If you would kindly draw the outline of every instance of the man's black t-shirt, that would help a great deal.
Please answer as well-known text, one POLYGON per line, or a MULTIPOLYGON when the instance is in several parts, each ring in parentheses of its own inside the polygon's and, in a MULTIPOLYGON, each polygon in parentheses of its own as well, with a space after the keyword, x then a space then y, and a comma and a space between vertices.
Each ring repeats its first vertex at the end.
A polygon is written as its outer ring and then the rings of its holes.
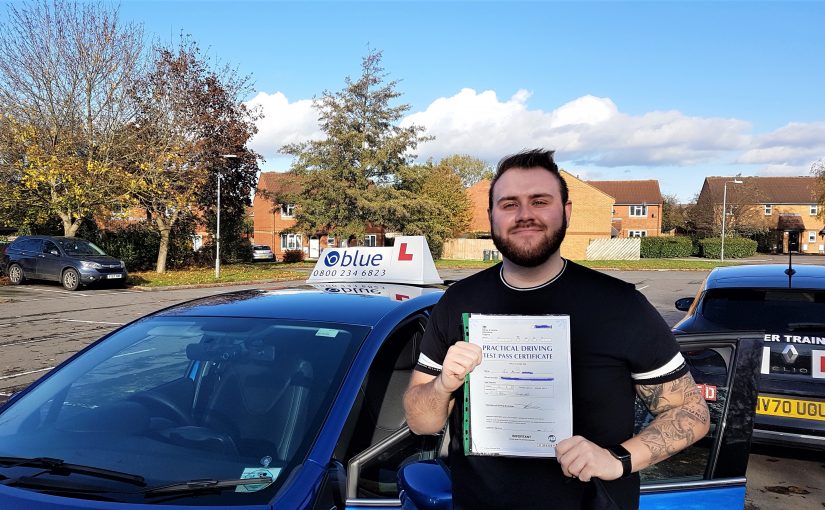
MULTIPOLYGON (((564 267, 557 277, 541 286, 518 290, 504 282, 499 264, 450 286, 435 308, 424 336, 417 370, 433 375, 438 374, 449 346, 463 339, 461 313, 511 314, 526 315, 565 314, 570 316, 573 407, 573 432, 603 447, 621 443, 633 435, 635 384, 660 384, 684 375, 687 370, 669 328, 658 313, 633 285, 565 260, 564 267)), ((457 403, 450 417, 450 466, 453 483, 453 498, 456 509, 506 508, 511 509, 579 509, 592 491, 593 485, 564 477, 556 460, 464 455, 461 437, 463 419, 461 387, 454 396, 457 403)), ((638 508, 639 477, 635 474, 627 478, 602 483, 619 508, 638 508)))

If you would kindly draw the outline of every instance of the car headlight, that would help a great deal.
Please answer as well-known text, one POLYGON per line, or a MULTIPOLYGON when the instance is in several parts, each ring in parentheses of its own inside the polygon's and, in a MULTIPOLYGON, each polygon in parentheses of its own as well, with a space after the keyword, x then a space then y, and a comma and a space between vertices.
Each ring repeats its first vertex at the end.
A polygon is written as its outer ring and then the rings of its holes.
POLYGON ((120 267, 123 269, 125 269, 125 263, 124 261, 120 261, 120 267))
POLYGON ((100 269, 102 268, 101 264, 95 262, 85 261, 81 261, 80 264, 82 268, 87 269, 100 269))

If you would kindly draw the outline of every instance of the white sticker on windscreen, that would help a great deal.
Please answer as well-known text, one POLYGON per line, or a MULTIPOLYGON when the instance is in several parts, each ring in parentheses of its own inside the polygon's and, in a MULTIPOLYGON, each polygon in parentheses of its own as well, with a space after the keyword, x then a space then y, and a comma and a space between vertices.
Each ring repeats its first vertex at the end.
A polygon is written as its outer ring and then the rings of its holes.
POLYGON ((315 336, 328 337, 333 338, 337 336, 339 330, 333 329, 319 328, 315 336))
POLYGON ((272 480, 267 483, 260 483, 237 486, 235 492, 255 492, 263 489, 271 485, 278 476, 282 468, 260 467, 253 467, 251 468, 244 468, 243 472, 240 477, 240 479, 245 479, 264 478, 268 477, 272 480))

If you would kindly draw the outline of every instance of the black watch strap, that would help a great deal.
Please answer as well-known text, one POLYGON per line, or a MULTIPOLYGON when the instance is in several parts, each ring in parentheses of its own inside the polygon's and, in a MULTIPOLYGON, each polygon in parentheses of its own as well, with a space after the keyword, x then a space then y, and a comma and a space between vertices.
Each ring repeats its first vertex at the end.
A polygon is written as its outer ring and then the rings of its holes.
POLYGON ((612 445, 605 448, 611 453, 611 455, 620 461, 623 469, 622 478, 629 476, 632 472, 631 453, 621 445, 612 445))

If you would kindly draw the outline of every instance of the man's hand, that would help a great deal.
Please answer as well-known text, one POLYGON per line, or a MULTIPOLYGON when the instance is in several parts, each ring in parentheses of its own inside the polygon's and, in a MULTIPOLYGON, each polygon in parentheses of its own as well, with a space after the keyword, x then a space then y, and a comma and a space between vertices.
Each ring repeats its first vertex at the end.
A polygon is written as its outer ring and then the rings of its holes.
POLYGON ((580 436, 574 436, 558 443, 556 450, 556 455, 565 476, 576 478, 584 482, 588 482, 593 478, 598 478, 602 480, 614 480, 620 478, 623 473, 622 463, 607 450, 580 436))
POLYGON ((482 351, 480 346, 469 342, 459 341, 451 346, 448 351, 442 364, 442 371, 440 375, 434 383, 436 388, 447 393, 451 393, 455 391, 463 385, 467 374, 482 362, 482 351))

